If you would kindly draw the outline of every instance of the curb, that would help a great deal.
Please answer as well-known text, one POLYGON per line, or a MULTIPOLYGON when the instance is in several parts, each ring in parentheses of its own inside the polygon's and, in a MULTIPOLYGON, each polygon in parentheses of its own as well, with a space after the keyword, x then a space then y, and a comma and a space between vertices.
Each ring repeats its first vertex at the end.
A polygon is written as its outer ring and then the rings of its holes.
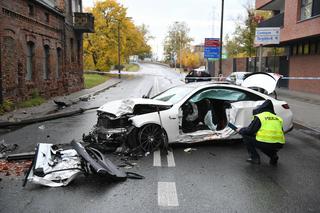
POLYGON ((296 126, 301 129, 304 129, 315 132, 319 134, 320 134, 320 131, 312 127, 308 126, 305 124, 299 121, 295 121, 293 122, 294 126, 296 126))

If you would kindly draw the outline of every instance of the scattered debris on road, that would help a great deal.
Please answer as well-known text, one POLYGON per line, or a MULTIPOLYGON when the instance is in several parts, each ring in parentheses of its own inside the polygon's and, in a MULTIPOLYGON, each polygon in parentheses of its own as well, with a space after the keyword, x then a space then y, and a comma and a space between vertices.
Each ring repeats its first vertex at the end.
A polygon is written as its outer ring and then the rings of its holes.
POLYGON ((185 151, 183 152, 190 153, 193 151, 196 151, 198 149, 194 148, 187 148, 183 150, 185 151))
MULTIPOLYGON (((96 175, 106 179, 106 181, 123 181, 128 178, 139 179, 143 179, 144 177, 135 173, 122 171, 116 166, 99 151, 91 147, 84 147, 78 142, 72 141, 69 149, 63 149, 55 145, 42 143, 38 144, 36 150, 35 157, 25 178, 24 187, 27 181, 46 186, 53 187, 58 187, 67 185, 80 174, 83 174, 87 176, 92 175, 96 175)), ((126 167, 129 169, 128 161, 126 167)))
POLYGON ((16 144, 6 144, 3 139, 2 141, 1 139, 0 144, 0 159, 4 157, 5 157, 5 155, 7 152, 11 152, 16 150, 18 147, 18 145, 16 144))
POLYGON ((19 160, 32 160, 34 158, 35 154, 35 152, 28 152, 24 153, 21 153, 8 155, 6 158, 8 161, 19 160))
POLYGON ((62 109, 66 107, 71 106, 63 101, 61 101, 53 100, 53 102, 57 105, 58 109, 62 109))
POLYGON ((44 130, 46 128, 44 127, 46 126, 42 125, 38 127, 40 130, 44 130))
POLYGON ((32 161, 30 160, 24 160, 12 162, 4 160, 1 160, 0 163, 0 175, 9 176, 22 176, 27 171, 30 166, 32 161))

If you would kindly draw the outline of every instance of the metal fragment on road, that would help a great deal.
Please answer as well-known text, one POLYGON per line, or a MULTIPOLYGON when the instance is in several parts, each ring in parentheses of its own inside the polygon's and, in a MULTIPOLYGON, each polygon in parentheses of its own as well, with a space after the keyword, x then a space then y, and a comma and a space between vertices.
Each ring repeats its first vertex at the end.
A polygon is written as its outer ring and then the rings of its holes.
POLYGON ((42 125, 38 127, 40 130, 44 130, 46 128, 44 127, 46 126, 42 125))
POLYGON ((196 151, 198 149, 194 148, 187 148, 183 150, 185 151, 183 152, 190 153, 193 151, 196 151))

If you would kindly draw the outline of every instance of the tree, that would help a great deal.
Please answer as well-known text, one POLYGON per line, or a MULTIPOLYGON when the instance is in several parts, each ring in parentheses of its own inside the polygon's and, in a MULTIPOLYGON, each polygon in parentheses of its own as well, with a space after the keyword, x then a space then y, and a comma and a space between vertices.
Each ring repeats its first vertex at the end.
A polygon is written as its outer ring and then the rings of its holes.
POLYGON ((228 34, 225 39, 225 47, 230 57, 237 57, 242 56, 251 57, 256 55, 256 48, 254 44, 255 30, 259 23, 265 19, 271 16, 271 12, 259 11, 255 10, 253 6, 249 2, 245 7, 247 14, 246 18, 245 18, 244 22, 237 22, 235 30, 231 38, 228 34))
MULTIPOLYGON (((146 44, 152 39, 154 39, 154 37, 150 35, 149 29, 148 29, 149 27, 147 25, 143 24, 139 26, 138 25, 138 29, 143 36, 144 40, 146 44)), ((152 57, 151 48, 152 47, 148 46, 149 50, 147 51, 141 52, 143 53, 138 54, 139 59, 143 60, 145 58, 150 58, 152 57)))
POLYGON ((189 69, 199 68, 198 67, 203 63, 203 59, 200 53, 196 53, 192 52, 188 47, 181 52, 182 56, 181 57, 181 62, 178 63, 180 63, 185 67, 189 69))
POLYGON ((194 40, 188 36, 190 30, 185 22, 174 22, 174 24, 170 26, 164 41, 164 49, 165 61, 167 62, 171 62, 176 56, 178 60, 179 59, 180 53, 181 51, 190 47, 190 42, 194 40))
POLYGON ((121 57, 121 62, 127 62, 130 55, 137 55, 150 52, 151 48, 145 39, 143 32, 141 32, 137 26, 136 27, 130 18, 126 17, 127 13, 125 8, 114 0, 96 1, 94 7, 88 10, 95 16, 95 33, 89 34, 85 34, 83 43, 84 51, 84 61, 85 69, 103 70, 105 71, 109 70, 114 65, 118 63, 118 30, 120 31, 121 57))

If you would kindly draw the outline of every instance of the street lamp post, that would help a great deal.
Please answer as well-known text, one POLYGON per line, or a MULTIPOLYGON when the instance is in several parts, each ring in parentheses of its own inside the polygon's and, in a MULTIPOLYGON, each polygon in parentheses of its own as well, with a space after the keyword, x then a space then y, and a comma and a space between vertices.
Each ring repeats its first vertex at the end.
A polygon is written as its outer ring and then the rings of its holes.
MULTIPOLYGON (((117 32, 118 30, 117 35, 118 33, 117 37, 119 38, 117 38, 118 44, 118 66, 117 64, 118 68, 118 78, 121 79, 121 33, 120 35, 121 27, 121 23, 123 19, 117 19, 112 17, 112 18, 109 19, 112 21, 116 21, 117 23, 117 32)), ((133 18, 131 17, 124 17, 124 19, 128 19, 130 20, 133 18)), ((107 15, 106 16, 107 18, 107 15)))
POLYGON ((223 44, 222 46, 223 34, 223 24, 224 8, 224 0, 222 0, 221 15, 221 19, 220 34, 220 46, 219 61, 219 75, 222 75, 222 50, 223 44))
POLYGON ((121 62, 121 45, 120 41, 121 43, 120 34, 120 22, 121 21, 117 20, 118 24, 118 76, 120 80, 121 78, 121 66, 120 68, 121 62))

